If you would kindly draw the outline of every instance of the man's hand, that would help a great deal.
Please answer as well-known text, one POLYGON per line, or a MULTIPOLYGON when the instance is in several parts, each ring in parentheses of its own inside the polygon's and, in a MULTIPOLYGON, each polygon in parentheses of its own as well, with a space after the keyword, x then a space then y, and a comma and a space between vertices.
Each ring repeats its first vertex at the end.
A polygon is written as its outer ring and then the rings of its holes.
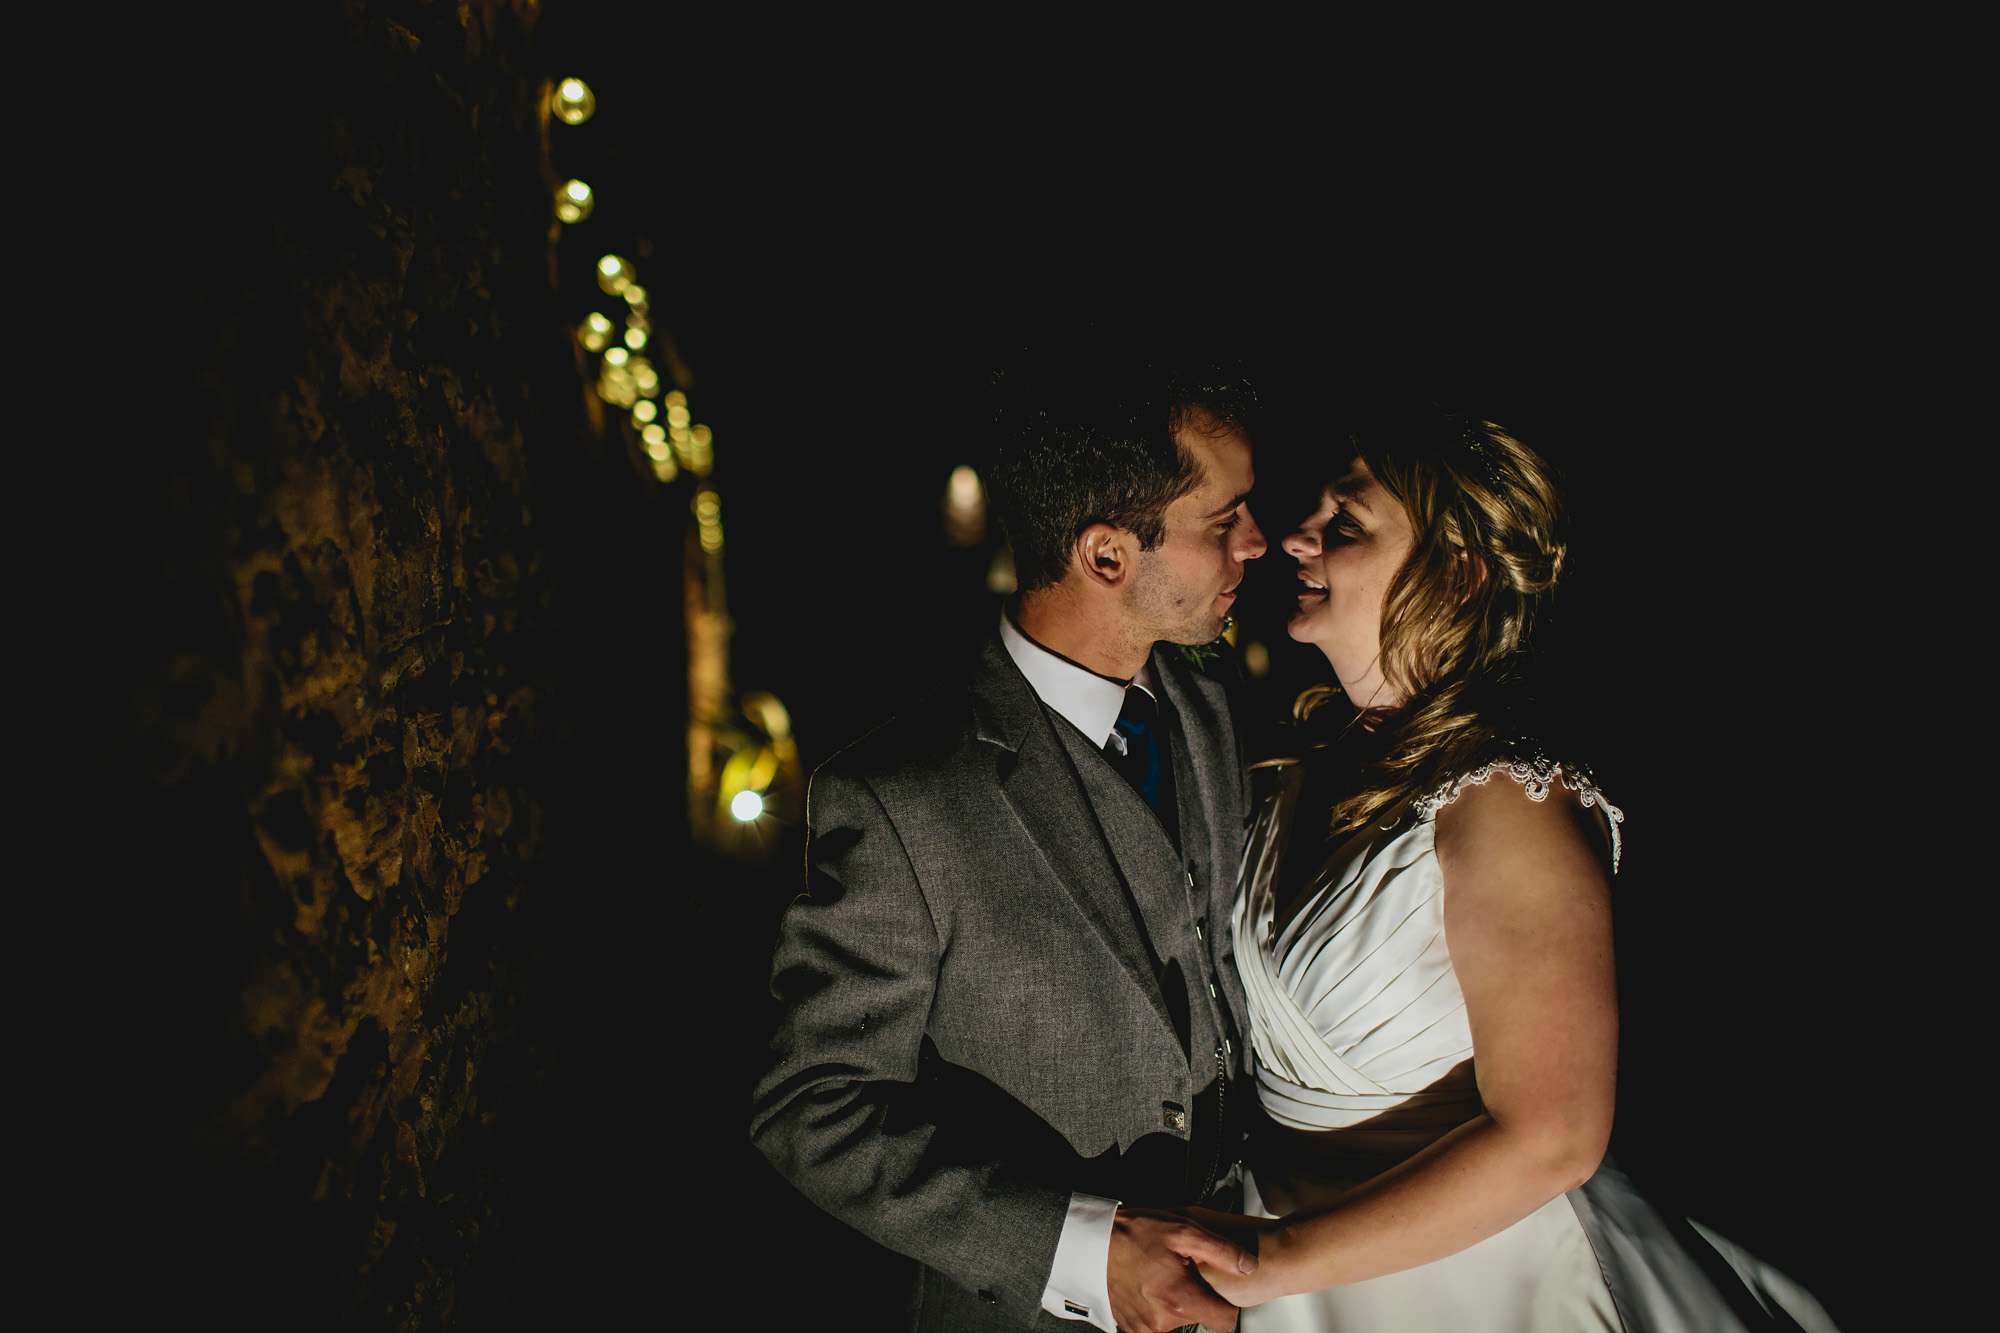
POLYGON ((1189 1265, 1197 1262, 1219 1272, 1245 1274, 1256 1271, 1256 1256, 1172 1211, 1120 1208, 1115 1215, 1107 1266, 1108 1290, 1114 1320, 1123 1333, 1169 1333, 1194 1322, 1224 1332, 1236 1328, 1237 1311, 1195 1276, 1189 1265))
POLYGON ((1263 1260, 1280 1224, 1279 1219, 1257 1217, 1191 1205, 1184 1210, 1188 1219, 1210 1232, 1258 1256, 1259 1264, 1254 1274, 1244 1274, 1233 1268, 1220 1268, 1204 1261, 1200 1262, 1198 1275, 1218 1296, 1241 1309, 1261 1304, 1279 1294, 1273 1283, 1279 1270, 1263 1260))

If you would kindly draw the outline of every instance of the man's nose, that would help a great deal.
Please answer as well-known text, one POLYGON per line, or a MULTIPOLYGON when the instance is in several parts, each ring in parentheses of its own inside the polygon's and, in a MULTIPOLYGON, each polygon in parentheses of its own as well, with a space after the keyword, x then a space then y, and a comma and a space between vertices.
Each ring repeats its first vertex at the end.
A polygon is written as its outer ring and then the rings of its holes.
POLYGON ((1268 550, 1268 543, 1253 515, 1246 507, 1240 560, 1248 560, 1261 557, 1268 550))

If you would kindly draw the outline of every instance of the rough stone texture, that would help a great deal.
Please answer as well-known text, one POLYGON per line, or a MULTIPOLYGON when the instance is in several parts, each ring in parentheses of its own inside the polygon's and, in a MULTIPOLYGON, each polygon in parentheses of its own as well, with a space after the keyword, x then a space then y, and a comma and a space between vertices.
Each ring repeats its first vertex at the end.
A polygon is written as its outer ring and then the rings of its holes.
POLYGON ((83 1140, 69 1191, 108 1243, 86 1255, 100 1297, 192 1311, 203 1323, 270 1327, 491 1325, 521 1287, 512 1267, 537 1223, 516 1220, 545 1172, 550 1014, 533 1003, 548 966, 548 903, 576 873, 551 859, 551 812, 574 718, 560 697, 564 575, 550 568, 550 522, 587 485, 633 500, 650 486, 591 435, 558 301, 532 3, 290 5, 149 56, 156 97, 127 128, 140 146, 97 238, 138 268, 157 331, 145 363, 146 437, 100 512, 109 537, 78 556, 80 633, 61 668, 86 701, 70 747, 83 862, 117 907, 81 929, 85 1075, 64 1104, 83 1140))

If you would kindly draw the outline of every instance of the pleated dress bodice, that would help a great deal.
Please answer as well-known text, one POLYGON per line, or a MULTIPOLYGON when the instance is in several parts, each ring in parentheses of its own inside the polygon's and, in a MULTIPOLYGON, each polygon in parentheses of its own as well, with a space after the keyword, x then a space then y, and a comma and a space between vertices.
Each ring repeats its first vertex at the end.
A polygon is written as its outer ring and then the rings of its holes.
POLYGON ((1358 836, 1333 854, 1298 894, 1298 906, 1282 924, 1277 920, 1277 877, 1287 828, 1295 823, 1301 765, 1290 765, 1256 811, 1236 904, 1237 955, 1253 1015, 1259 1095, 1267 1114, 1277 1125, 1315 1133, 1377 1124, 1376 1133, 1434 1138, 1480 1110, 1469 1072, 1474 1046, 1463 993, 1452 966, 1443 923, 1443 882, 1435 847, 1435 814, 1467 787, 1506 774, 1537 802, 1560 788, 1604 812, 1615 859, 1622 813, 1606 802, 1587 773, 1542 759, 1507 759, 1475 769, 1421 801, 1399 827, 1358 836))
MULTIPOLYGON (((1613 871, 1619 862, 1623 813, 1606 800, 1587 770, 1527 750, 1464 773, 1415 804, 1396 826, 1349 839, 1309 872, 1281 921, 1278 884, 1289 838, 1315 836, 1325 809, 1300 810, 1303 765, 1281 765, 1255 809, 1234 910, 1235 952, 1251 1014, 1256 1088, 1265 1117, 1253 1135, 1245 1180, 1245 1207, 1274 1218, 1336 1205, 1350 1189, 1389 1170, 1481 1113, 1471 1024, 1446 937, 1443 908, 1446 887, 1435 849, 1435 816, 1471 785, 1511 780, 1528 800, 1571 799, 1600 812, 1613 871)), ((1833 1330, 1822 1307, 1791 1279, 1701 1225, 1661 1214, 1608 1159, 1588 1183, 1554 1198, 1514 1224, 1442 1260, 1346 1285, 1287 1296, 1243 1312, 1244 1333, 1468 1333, 1741 1333, 1765 1329, 1833 1330)))

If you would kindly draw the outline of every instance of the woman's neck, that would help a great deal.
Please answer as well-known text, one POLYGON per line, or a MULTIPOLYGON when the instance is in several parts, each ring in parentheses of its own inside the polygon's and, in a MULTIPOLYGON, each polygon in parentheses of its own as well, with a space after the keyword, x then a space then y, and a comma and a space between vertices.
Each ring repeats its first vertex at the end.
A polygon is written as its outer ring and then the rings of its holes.
MULTIPOLYGON (((1361 713, 1382 713, 1400 708, 1405 701, 1400 694, 1391 687, 1381 669, 1379 656, 1351 678, 1328 651, 1328 660, 1343 691, 1351 704, 1361 713)), ((1364 721, 1363 725, 1372 727, 1372 723, 1364 721)))

